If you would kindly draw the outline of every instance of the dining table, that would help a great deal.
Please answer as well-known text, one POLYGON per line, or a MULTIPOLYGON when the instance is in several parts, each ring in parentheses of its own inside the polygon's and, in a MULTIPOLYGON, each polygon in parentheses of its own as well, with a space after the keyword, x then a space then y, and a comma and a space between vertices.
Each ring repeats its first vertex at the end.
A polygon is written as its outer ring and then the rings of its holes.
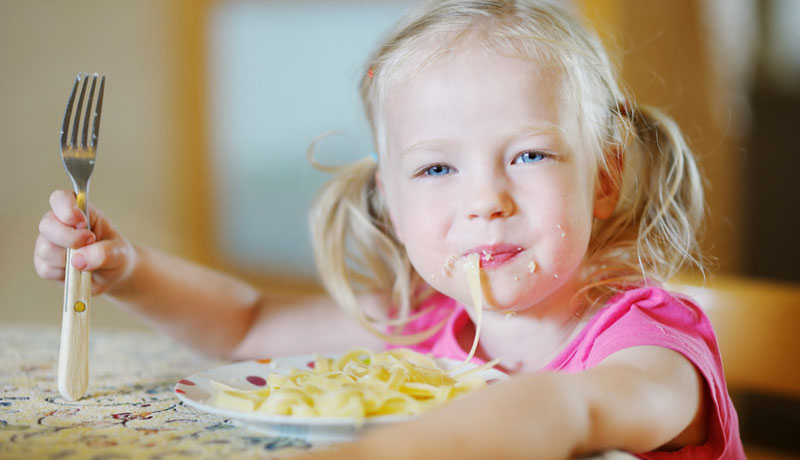
MULTIPOLYGON (((144 329, 92 328, 89 341, 89 384, 85 395, 77 400, 66 400, 57 390, 57 377, 60 328, 55 324, 0 323, 0 459, 173 459, 222 458, 226 459, 285 458, 328 445, 299 437, 275 436, 258 431, 231 418, 210 413, 183 403, 176 395, 176 384, 186 376, 230 363, 203 356, 159 333, 144 329)), ((614 451, 591 457, 592 459, 617 460, 636 458, 628 454, 614 451)))

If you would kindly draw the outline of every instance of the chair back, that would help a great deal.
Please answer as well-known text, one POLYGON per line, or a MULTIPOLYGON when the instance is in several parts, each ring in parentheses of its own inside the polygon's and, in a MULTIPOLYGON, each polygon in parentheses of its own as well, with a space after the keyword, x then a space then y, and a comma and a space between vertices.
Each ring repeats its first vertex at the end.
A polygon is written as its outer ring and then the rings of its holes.
POLYGON ((793 398, 800 398, 800 285, 787 283, 726 276, 718 276, 701 285, 677 282, 669 285, 669 289, 692 296, 704 310, 711 321, 717 336, 728 385, 731 390, 742 390, 776 394, 793 398))

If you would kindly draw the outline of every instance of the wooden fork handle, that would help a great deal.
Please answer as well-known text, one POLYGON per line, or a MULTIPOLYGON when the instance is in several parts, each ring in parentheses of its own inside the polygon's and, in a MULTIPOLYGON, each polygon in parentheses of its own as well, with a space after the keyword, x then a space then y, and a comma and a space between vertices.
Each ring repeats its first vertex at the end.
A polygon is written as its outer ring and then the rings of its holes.
POLYGON ((73 250, 67 248, 64 302, 62 316, 61 342, 59 352, 58 377, 58 389, 62 396, 69 400, 76 400, 83 396, 88 385, 88 351, 89 317, 91 294, 91 272, 77 270, 72 266, 71 261, 73 250))

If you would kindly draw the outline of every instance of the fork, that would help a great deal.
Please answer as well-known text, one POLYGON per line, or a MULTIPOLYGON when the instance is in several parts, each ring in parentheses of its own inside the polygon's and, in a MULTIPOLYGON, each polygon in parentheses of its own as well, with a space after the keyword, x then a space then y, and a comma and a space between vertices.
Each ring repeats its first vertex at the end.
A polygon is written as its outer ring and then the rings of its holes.
MULTIPOLYGON (((60 139, 61 159, 75 191, 77 204, 86 217, 87 229, 90 229, 88 198, 89 181, 95 162, 104 90, 105 76, 101 77, 95 107, 93 105, 98 76, 97 72, 93 75, 87 103, 83 106, 90 74, 79 73, 73 86, 66 108, 60 139), (79 85, 80 93, 73 115, 73 108, 79 85), (85 114, 81 125, 81 115, 84 110, 85 114), (91 137, 89 138, 90 120, 91 122, 91 137), (71 120, 72 124, 71 134, 69 130, 71 120)), ((89 309, 91 298, 91 272, 78 270, 72 266, 71 259, 74 251, 68 247, 66 254, 65 287, 58 371, 58 389, 62 396, 69 400, 76 400, 83 396, 88 385, 88 355, 89 309)))

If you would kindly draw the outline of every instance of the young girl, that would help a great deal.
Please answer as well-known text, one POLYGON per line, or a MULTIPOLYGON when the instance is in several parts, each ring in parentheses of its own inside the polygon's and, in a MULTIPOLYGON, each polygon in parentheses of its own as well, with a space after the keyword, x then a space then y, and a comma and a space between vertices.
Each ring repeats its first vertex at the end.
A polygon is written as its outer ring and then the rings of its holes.
POLYGON ((318 266, 332 299, 313 299, 286 306, 234 279, 128 242, 98 210, 92 208, 90 233, 70 191, 51 194, 51 209, 42 219, 33 261, 41 278, 63 280, 65 247, 78 248, 71 262, 80 269, 93 271, 94 289, 173 336, 201 350, 235 359, 402 344, 435 354, 464 360, 476 331, 476 314, 466 280, 464 259, 479 254, 484 310, 476 360, 496 359, 514 377, 457 400, 413 421, 366 433, 361 440, 328 453, 341 458, 565 458, 615 448, 637 453, 642 458, 744 459, 736 415, 727 392, 713 330, 700 309, 689 300, 666 292, 659 286, 687 262, 702 268, 695 237, 704 213, 701 180, 695 162, 673 122, 655 110, 638 107, 623 94, 600 42, 575 20, 554 7, 532 1, 449 1, 424 3, 401 22, 367 64, 361 87, 378 159, 368 157, 342 170, 322 191, 311 214, 318 266))

